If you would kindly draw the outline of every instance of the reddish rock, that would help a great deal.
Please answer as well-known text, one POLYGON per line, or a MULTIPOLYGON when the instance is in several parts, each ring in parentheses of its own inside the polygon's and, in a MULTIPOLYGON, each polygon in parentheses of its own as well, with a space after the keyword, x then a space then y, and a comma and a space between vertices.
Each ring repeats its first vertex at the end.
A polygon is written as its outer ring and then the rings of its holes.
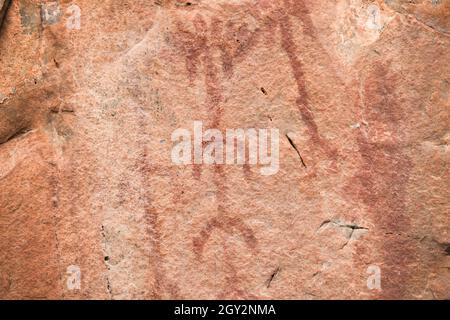
MULTIPOLYGON (((64 0, 58 1, 12 0, 0 31, 0 299, 175 299, 450 299, 450 234, 448 165, 450 65, 448 57, 450 49, 450 1, 296 1, 238 0, 228 1, 64 0), (280 133, 280 168, 276 174, 263 176, 258 165, 175 165, 171 159, 171 135, 178 127, 192 130, 194 121, 202 121, 205 129, 276 128, 280 133)), ((0 0, 0 22, 9 2, 0 0)))

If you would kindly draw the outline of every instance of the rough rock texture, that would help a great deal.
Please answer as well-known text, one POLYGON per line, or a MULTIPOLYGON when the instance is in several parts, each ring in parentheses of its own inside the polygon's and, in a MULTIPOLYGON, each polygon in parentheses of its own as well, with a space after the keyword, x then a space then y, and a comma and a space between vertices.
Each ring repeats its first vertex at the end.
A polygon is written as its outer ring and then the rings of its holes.
MULTIPOLYGON (((450 299, 449 139, 450 47, 450 1, 276 0, 156 0, 62 0, 58 1, 12 0, 0 30, 0 298, 131 299, 204 298, 351 299, 450 299), (280 170, 276 175, 261 176, 257 166, 204 165, 178 166, 171 163, 171 133, 178 128, 191 128, 195 119, 212 128, 278 128, 280 132, 280 170), (366 286, 373 266, 380 269, 381 288, 366 286), (80 289, 68 285, 72 265, 82 273, 80 289)), ((9 1, 0 0, 0 22, 9 1)))

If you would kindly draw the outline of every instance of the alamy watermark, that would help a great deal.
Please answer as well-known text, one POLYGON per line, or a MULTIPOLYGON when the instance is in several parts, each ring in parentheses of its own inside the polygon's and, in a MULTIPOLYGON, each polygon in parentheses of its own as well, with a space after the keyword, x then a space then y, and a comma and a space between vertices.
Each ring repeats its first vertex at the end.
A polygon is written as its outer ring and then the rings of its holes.
POLYGON ((174 143, 171 154, 171 158, 173 163, 178 165, 201 164, 211 165, 215 164, 238 165, 260 165, 260 173, 265 176, 277 174, 279 167, 279 130, 274 128, 268 129, 257 129, 253 128, 245 129, 227 129, 223 132, 217 129, 211 129, 203 130, 203 123, 200 121, 194 121, 192 131, 184 128, 179 128, 172 133, 171 139, 174 143))
POLYGON ((367 274, 369 274, 369 276, 367 279, 367 288, 370 290, 381 290, 381 270, 379 266, 375 265, 370 265, 367 269, 367 274))
POLYGON ((66 285, 68 290, 80 290, 81 288, 81 270, 79 266, 75 265, 71 265, 69 266, 68 266, 66 271, 67 275, 66 285))

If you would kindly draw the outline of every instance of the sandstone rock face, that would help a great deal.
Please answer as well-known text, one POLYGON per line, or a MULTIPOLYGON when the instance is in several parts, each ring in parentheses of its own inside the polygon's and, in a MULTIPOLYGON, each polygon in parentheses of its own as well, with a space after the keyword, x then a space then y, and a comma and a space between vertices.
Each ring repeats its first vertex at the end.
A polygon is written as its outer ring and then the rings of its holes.
POLYGON ((450 1, 402 1, 336 0, 332 1, 274 0, 158 0, 50 1, 16 0, 0 2, 0 23, 6 11, 0 34, 0 296, 5 299, 170 299, 382 299, 450 299, 449 139, 450 75, 450 1), (280 168, 276 174, 262 176, 259 165, 196 164, 182 165, 173 164, 171 134, 180 127, 192 131, 194 121, 202 121, 204 129, 278 128, 280 168))

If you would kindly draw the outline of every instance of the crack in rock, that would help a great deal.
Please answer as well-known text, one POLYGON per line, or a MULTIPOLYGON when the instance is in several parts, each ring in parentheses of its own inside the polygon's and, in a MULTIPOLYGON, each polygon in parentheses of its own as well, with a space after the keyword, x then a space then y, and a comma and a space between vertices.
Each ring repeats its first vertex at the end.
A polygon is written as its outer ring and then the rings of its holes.
POLYGON ((272 273, 267 282, 267 288, 269 288, 271 284, 274 279, 279 273, 281 270, 280 266, 279 268, 278 266, 273 273, 272 273))
POLYGON ((319 227, 316 232, 318 232, 325 228, 331 227, 338 228, 343 228, 346 236, 347 241, 342 245, 340 249, 342 250, 343 249, 348 245, 351 240, 357 240, 358 238, 369 230, 368 228, 357 225, 358 224, 342 222, 338 220, 324 220, 319 227))
POLYGON ((303 167, 306 168, 307 168, 306 164, 297 146, 293 140, 289 135, 290 134, 287 134, 285 135, 288 141, 292 147, 296 152, 300 160, 303 167))
POLYGON ((9 0, 0 0, 0 31, 5 16, 11 1, 9 0))

